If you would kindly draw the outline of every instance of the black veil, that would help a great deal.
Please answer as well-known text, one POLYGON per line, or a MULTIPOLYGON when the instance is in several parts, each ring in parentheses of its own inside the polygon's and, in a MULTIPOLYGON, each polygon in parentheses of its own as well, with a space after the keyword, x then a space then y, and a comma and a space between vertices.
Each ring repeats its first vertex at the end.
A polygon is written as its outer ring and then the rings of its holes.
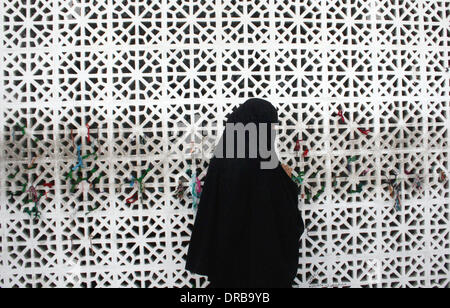
MULTIPOLYGON (((258 150, 256 157, 251 156, 247 148, 246 158, 221 158, 220 151, 216 151, 212 159, 206 176, 188 251, 186 269, 194 273, 208 276, 212 287, 247 288, 270 287, 291 287, 297 272, 300 237, 304 230, 304 226, 298 207, 299 188, 286 174, 277 157, 275 168, 262 170, 261 163, 268 160, 266 155, 258 150)), ((278 123, 278 112, 269 102, 258 99, 251 99, 242 105, 229 115, 227 123, 257 124, 264 123, 278 123)), ((274 138, 268 134, 267 146, 273 155, 275 149, 274 138)), ((226 138, 228 129, 225 129, 218 147, 221 151, 220 145, 226 138)), ((246 134, 245 142, 246 148, 251 140, 251 136, 246 134)), ((267 129, 273 132, 273 127, 268 124, 267 129)), ((223 147, 225 154, 227 147, 225 141, 223 147)), ((258 128, 258 145, 261 132, 258 128)), ((236 141, 233 147, 236 154, 236 141)))

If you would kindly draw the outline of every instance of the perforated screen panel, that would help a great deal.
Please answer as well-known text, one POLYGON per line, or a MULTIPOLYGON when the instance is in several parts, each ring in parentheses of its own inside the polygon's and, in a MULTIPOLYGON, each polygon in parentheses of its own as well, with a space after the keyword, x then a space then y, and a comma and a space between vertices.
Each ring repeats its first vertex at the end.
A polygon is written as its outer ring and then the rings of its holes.
POLYGON ((200 153, 209 154, 222 130, 225 116, 248 97, 266 98, 279 108, 280 118, 278 145, 280 158, 294 169, 295 178, 304 173, 299 204, 308 229, 302 238, 296 286, 391 287, 448 286, 450 254, 449 227, 449 66, 450 0, 266 0, 262 1, 202 0, 119 1, 107 0, 0 0, 0 132, 0 237, 0 287, 205 287, 208 283, 204 277, 194 276, 183 269, 195 213, 188 191, 180 201, 175 195, 180 177, 189 183, 188 169, 196 170, 202 179, 209 163, 200 153), (398 174, 400 208, 396 208, 388 183, 398 174), (297 138, 301 149, 295 152, 297 138))

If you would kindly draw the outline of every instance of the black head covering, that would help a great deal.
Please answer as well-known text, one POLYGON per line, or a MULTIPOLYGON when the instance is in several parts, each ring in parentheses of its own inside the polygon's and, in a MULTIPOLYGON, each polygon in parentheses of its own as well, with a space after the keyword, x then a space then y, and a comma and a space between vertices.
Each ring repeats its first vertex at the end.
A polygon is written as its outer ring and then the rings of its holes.
MULTIPOLYGON (((304 230, 304 226, 298 207, 299 187, 288 177, 277 158, 277 168, 267 170, 261 169, 261 156, 254 158, 222 158, 214 157, 211 161, 205 181, 192 234, 187 258, 186 269, 194 273, 208 276, 213 287, 243 288, 272 287, 291 287, 297 271, 300 237, 304 230)), ((235 110, 228 118, 227 123, 278 123, 277 111, 269 102, 258 99, 251 99, 235 110)), ((274 149, 274 137, 269 145, 274 149)), ((225 130, 222 139, 227 134, 225 130)))
POLYGON ((260 99, 250 99, 235 110, 227 117, 227 123, 245 123, 243 124, 252 123, 278 123, 278 115, 277 111, 274 106, 270 103, 264 100, 260 99))
MULTIPOLYGON (((245 134, 245 154, 244 158, 250 159, 254 158, 258 160, 268 161, 270 153, 276 158, 275 147, 275 139, 276 133, 273 124, 277 124, 279 120, 277 111, 273 105, 265 100, 257 99, 251 99, 241 105, 227 117, 226 125, 230 124, 235 125, 241 124, 243 128, 253 125, 256 129, 256 136, 252 136, 247 131, 245 134), (257 156, 252 156, 250 150, 251 142, 250 138, 254 138, 255 145, 257 156), (266 150, 265 154, 261 152, 260 146, 262 136, 266 136, 264 142, 261 146, 266 150), (264 131, 265 135, 261 135, 264 131)), ((230 146, 227 142, 227 136, 234 132, 234 145, 232 143, 234 155, 231 157, 238 157, 238 133, 233 128, 229 130, 225 128, 220 141, 215 151, 216 156, 221 155, 218 157, 227 157, 227 146, 230 146)))

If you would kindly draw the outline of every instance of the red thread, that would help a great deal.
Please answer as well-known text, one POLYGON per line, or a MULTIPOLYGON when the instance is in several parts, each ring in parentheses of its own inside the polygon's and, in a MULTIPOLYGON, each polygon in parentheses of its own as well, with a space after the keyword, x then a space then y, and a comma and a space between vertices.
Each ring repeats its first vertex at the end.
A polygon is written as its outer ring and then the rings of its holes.
POLYGON ((343 111, 341 110, 339 110, 338 115, 340 118, 343 124, 346 122, 345 119, 344 114, 343 116, 343 111))
POLYGON ((300 151, 301 147, 300 142, 300 140, 297 140, 296 143, 295 149, 293 149, 297 152, 300 151))
POLYGON ((45 187, 47 187, 51 189, 55 185, 54 182, 48 183, 47 182, 42 185, 45 187))
POLYGON ((133 196, 127 199, 126 198, 126 203, 128 204, 132 204, 138 201, 138 193, 136 192, 133 196))
POLYGON ((45 170, 41 172, 41 174, 36 178, 38 179, 42 176, 45 171, 45 170))
POLYGON ((87 140, 88 143, 91 143, 90 132, 90 126, 87 124, 86 126, 88 131, 87 140))
POLYGON ((362 133, 367 136, 371 131, 370 130, 366 130, 359 128, 357 129, 362 133))
POLYGON ((309 149, 306 149, 303 154, 303 157, 307 157, 309 153, 309 149))

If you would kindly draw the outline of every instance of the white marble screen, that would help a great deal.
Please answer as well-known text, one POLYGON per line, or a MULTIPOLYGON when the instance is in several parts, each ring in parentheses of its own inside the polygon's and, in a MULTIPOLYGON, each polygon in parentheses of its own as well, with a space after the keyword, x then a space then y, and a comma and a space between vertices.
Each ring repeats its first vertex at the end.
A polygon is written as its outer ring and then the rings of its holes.
POLYGON ((204 177, 209 162, 197 154, 199 145, 210 152, 223 126, 224 116, 248 97, 266 98, 278 107, 281 120, 278 143, 281 160, 295 168, 294 175, 305 172, 299 201, 308 230, 302 238, 296 286, 389 287, 448 286, 450 277, 449 182, 441 174, 449 176, 449 131, 450 127, 449 66, 450 0, 124 0, 0 0, 0 287, 206 287, 207 279, 191 275, 183 269, 195 212, 188 194, 181 201, 174 196, 180 177, 189 180, 187 170, 191 168, 204 177), (399 172, 402 206, 397 212, 386 182, 399 172), (33 220, 33 200, 39 196, 39 217, 33 220), (413 183, 417 174, 422 178, 422 191, 413 183), (294 151, 297 139, 302 140, 300 152, 294 151), (80 156, 83 164, 74 171, 80 156))

